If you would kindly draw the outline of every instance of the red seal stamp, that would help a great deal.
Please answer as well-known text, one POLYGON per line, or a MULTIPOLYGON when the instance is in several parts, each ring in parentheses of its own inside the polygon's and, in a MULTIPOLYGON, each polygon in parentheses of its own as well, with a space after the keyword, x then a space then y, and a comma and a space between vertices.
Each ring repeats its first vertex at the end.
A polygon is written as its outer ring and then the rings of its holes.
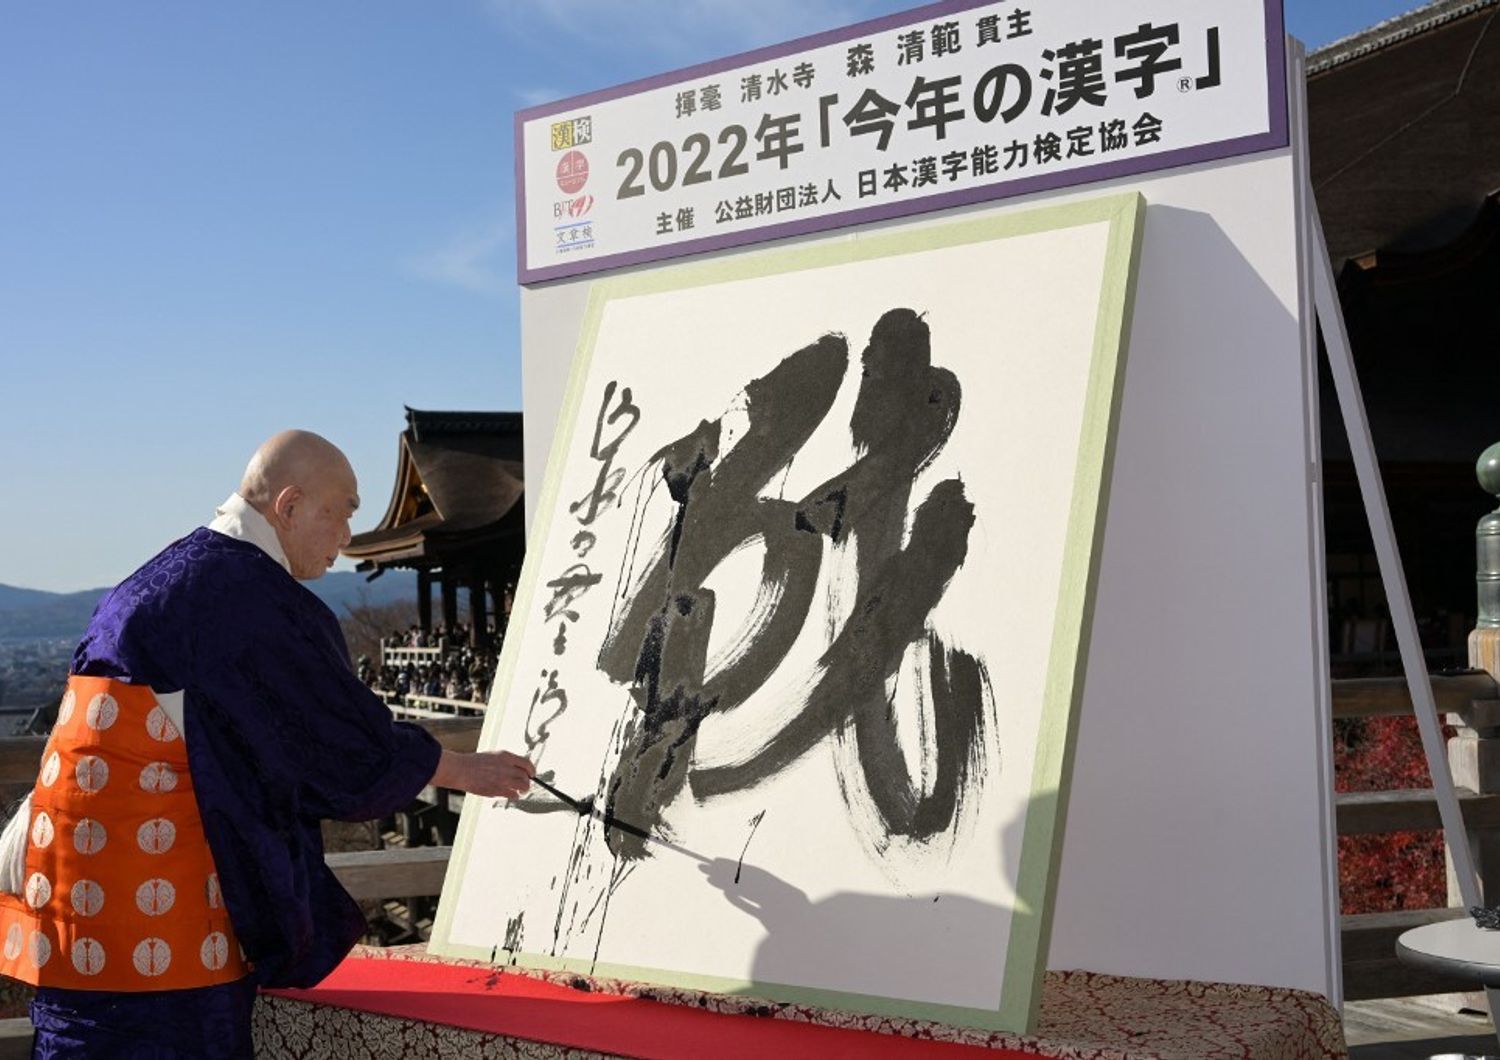
POLYGON ((587 182, 589 174, 589 166, 586 156, 581 152, 571 149, 561 157, 556 168, 556 177, 559 188, 566 194, 573 195, 582 189, 587 182))

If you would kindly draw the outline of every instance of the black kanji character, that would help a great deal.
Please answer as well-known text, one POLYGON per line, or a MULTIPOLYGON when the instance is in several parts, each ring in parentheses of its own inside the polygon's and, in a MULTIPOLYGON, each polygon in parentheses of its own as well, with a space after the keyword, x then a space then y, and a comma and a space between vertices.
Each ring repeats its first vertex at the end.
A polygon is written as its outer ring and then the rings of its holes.
POLYGON ((571 606, 591 589, 602 581, 603 575, 592 571, 586 564, 579 562, 570 566, 559 576, 547 582, 546 587, 552 590, 552 596, 544 607, 544 616, 549 622, 560 617, 576 624, 579 615, 571 606))
POLYGON ((898 36, 897 41, 898 50, 897 65, 905 65, 920 62, 925 58, 925 46, 926 38, 920 30, 911 30, 898 36))
POLYGON ((1129 135, 1125 122, 1121 119, 1116 118, 1100 123, 1099 127, 1100 145, 1100 151, 1107 152, 1124 149, 1129 146, 1129 135))
POLYGON ((592 524, 602 512, 618 502, 618 489, 625 476, 624 470, 612 467, 620 446, 635 427, 641 417, 640 409, 634 405, 631 387, 617 387, 616 381, 611 381, 606 385, 591 445, 591 458, 600 463, 595 483, 590 492, 578 501, 570 503, 569 512, 575 516, 579 524, 586 527, 592 524), (606 426, 618 429, 608 444, 603 441, 606 426), (611 411, 611 405, 618 391, 618 405, 611 411))
POLYGON ((801 143, 799 130, 800 114, 794 113, 774 117, 769 114, 765 114, 754 136, 762 145, 756 156, 758 160, 777 159, 780 169, 785 170, 791 156, 805 150, 805 146, 801 143))
POLYGON ((959 23, 955 21, 933 24, 930 29, 930 39, 932 55, 938 57, 948 54, 957 52, 961 50, 961 40, 959 23))
POLYGON ((1148 112, 1142 115, 1132 126, 1135 138, 1135 145, 1138 147, 1160 142, 1162 133, 1163 121, 1148 112))
POLYGON ((998 152, 993 144, 984 144, 974 148, 971 153, 971 170, 976 177, 988 175, 998 172, 998 152))
POLYGON ((842 119, 852 135, 878 134, 877 148, 882 151, 886 149, 895 125, 892 116, 899 112, 900 105, 884 97, 874 89, 866 89, 842 119))
MULTIPOLYGON (((952 476, 914 497, 918 472, 943 450, 959 418, 963 390, 955 374, 934 363, 927 324, 910 308, 882 315, 859 362, 850 366, 847 341, 831 334, 796 353, 745 387, 748 422, 728 446, 722 421, 704 422, 651 459, 670 499, 659 525, 640 527, 641 541, 665 541, 623 602, 598 656, 598 670, 630 692, 635 708, 621 736, 619 764, 607 781, 604 813, 653 832, 684 788, 700 801, 749 788, 787 769, 834 734, 849 741, 884 835, 922 842, 953 828, 959 807, 983 778, 969 773, 994 707, 981 660, 944 644, 930 618, 967 556, 976 514, 960 477, 952 476), (827 539, 856 542, 849 619, 833 635, 798 706, 769 727, 735 713, 787 659, 814 606, 827 539), (848 428, 858 458, 797 500, 767 497, 766 486, 799 454, 827 414, 851 368, 860 382, 848 428), (754 539, 763 551, 761 585, 776 589, 769 607, 756 614, 748 650, 717 666, 708 661, 715 626, 739 624, 707 582, 725 559, 754 539), (937 756, 922 784, 914 785, 896 737, 890 684, 913 653, 923 662, 937 756), (694 754, 700 725, 712 714, 734 730, 743 755, 706 763, 694 754)), ((610 851, 627 863, 649 854, 637 831, 605 831, 610 851)))
POLYGON ((1092 126, 1086 125, 1073 128, 1067 131, 1068 147, 1066 158, 1090 156, 1094 154, 1092 139, 1094 130, 1092 126))
MULTIPOLYGON (((1106 101, 1106 83, 1103 70, 1103 40, 1089 38, 1066 44, 1055 51, 1045 50, 1041 55, 1050 62, 1055 58, 1057 62, 1057 84, 1055 89, 1049 89, 1042 106, 1042 114, 1065 114, 1080 102, 1102 107, 1106 101)), ((1043 71, 1042 76, 1050 79, 1051 71, 1043 71)))
POLYGON ((964 119, 966 112, 955 106, 960 100, 958 89, 962 82, 961 76, 957 75, 930 81, 919 75, 916 79, 906 101, 906 106, 915 111, 915 116, 907 122, 907 128, 915 130, 934 126, 938 140, 946 138, 946 125, 964 119))
POLYGON ((1160 28, 1147 23, 1139 26, 1135 32, 1119 36, 1114 40, 1115 57, 1131 60, 1135 65, 1118 70, 1115 75, 1116 82, 1136 81, 1135 92, 1137 98, 1143 98, 1154 93, 1156 77, 1182 68, 1181 58, 1165 58, 1167 51, 1179 43, 1179 30, 1176 22, 1160 28))
POLYGON ((874 57, 873 46, 867 42, 863 42, 851 46, 847 51, 846 62, 846 75, 852 77, 872 73, 874 69, 874 57))

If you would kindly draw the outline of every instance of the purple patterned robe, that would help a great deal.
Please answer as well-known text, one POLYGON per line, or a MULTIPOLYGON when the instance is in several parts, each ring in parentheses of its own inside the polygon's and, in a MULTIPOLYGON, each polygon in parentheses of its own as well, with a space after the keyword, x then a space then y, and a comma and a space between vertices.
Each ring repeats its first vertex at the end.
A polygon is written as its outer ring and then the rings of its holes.
POLYGON ((149 685, 158 692, 184 691, 184 731, 192 779, 226 904, 258 985, 312 986, 336 966, 365 930, 363 915, 324 863, 319 819, 369 820, 404 809, 430 780, 442 751, 436 741, 417 726, 393 722, 389 710, 353 673, 340 627, 329 608, 256 545, 201 528, 174 543, 125 580, 100 603, 74 656, 73 672, 149 685))

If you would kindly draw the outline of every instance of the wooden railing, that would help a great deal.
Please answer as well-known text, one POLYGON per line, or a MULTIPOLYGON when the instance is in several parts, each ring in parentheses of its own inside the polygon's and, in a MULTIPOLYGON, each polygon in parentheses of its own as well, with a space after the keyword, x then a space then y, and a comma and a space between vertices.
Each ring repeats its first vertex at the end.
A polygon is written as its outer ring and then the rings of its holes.
POLYGON ((407 693, 403 702, 389 701, 389 705, 393 714, 399 718, 421 722, 455 716, 471 715, 484 712, 488 704, 482 702, 414 693, 407 693))
POLYGON ((409 662, 424 664, 441 661, 443 654, 443 648, 439 646, 382 646, 382 665, 395 665, 409 662))
MULTIPOLYGON (((30 791, 35 782, 43 750, 48 738, 43 736, 0 738, 0 808, 30 791)), ((445 716, 422 720, 419 725, 435 736, 441 745, 448 749, 471 752, 476 746, 483 717, 445 716)))
MULTIPOLYGON (((1462 809, 1490 903, 1500 901, 1500 873, 1493 870, 1500 858, 1484 854, 1500 846, 1500 686, 1487 672, 1473 671, 1431 678, 1437 706, 1460 729, 1452 744, 1474 739, 1484 746, 1463 749, 1478 761, 1494 763, 1491 773, 1474 781, 1460 769, 1454 769, 1462 809)), ((1465 915, 1461 908, 1441 908, 1343 916, 1342 933, 1345 995, 1349 1000, 1461 991, 1469 984, 1417 971, 1395 960, 1395 937, 1410 927, 1465 915)), ((440 892, 451 848, 439 845, 328 854, 327 861, 344 886, 358 899, 430 897, 440 892)), ((1340 836, 1440 828, 1435 796, 1425 790, 1343 794, 1336 797, 1336 821, 1340 836)), ((1411 714, 1412 706, 1404 677, 1334 681, 1331 711, 1336 719, 1411 714)), ((8 802, 26 793, 34 782, 46 737, 0 739, 0 797, 8 802)), ((451 750, 472 751, 477 744, 483 716, 422 718, 418 723, 451 750)), ((451 819, 461 806, 462 794, 427 788, 421 802, 451 819)))
MULTIPOLYGON (((1460 728, 1451 745, 1474 740, 1481 746, 1455 746, 1454 752, 1493 765, 1477 779, 1455 767, 1461 806, 1489 903, 1500 902, 1500 860, 1493 853, 1500 845, 1500 686, 1487 672, 1477 671, 1431 678, 1438 709, 1460 728)), ((1471 984, 1420 972, 1398 962, 1393 953, 1396 936, 1410 927, 1465 915, 1461 908, 1441 908, 1343 916, 1342 933, 1345 996, 1351 1000, 1463 991, 1471 984)), ((344 886, 358 899, 430 897, 439 894, 451 851, 447 845, 328 854, 327 861, 344 886)), ((1336 822, 1340 836, 1440 828, 1435 796, 1425 790, 1342 794, 1336 796, 1336 822)), ((1334 681, 1332 705, 1336 719, 1411 714, 1412 706, 1404 677, 1334 681)), ((0 739, 0 797, 8 802, 31 789, 46 737, 0 739)), ((476 746, 483 717, 427 717, 418 722, 450 750, 471 751, 476 746)), ((462 794, 428 788, 421 801, 451 819, 461 805, 462 794)))

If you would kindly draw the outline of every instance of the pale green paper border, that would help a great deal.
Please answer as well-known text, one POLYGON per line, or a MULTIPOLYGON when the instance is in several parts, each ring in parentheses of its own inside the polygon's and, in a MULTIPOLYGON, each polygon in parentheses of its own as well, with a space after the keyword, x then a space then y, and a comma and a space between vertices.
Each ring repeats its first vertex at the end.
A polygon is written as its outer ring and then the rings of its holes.
MULTIPOLYGON (((953 1024, 1025 1033, 1034 1022, 1050 933, 1054 891, 1088 642, 1118 408, 1145 204, 1140 194, 1129 193, 1005 215, 971 218, 906 230, 654 270, 593 284, 550 456, 513 613, 528 616, 542 576, 538 567, 557 506, 563 467, 579 425, 579 411, 605 306, 610 300, 749 279, 1104 222, 1110 226, 1038 738, 999 1008, 994 1011, 782 984, 749 982, 688 973, 485 948, 449 941, 452 918, 477 819, 465 803, 428 951, 440 955, 495 961, 502 953, 517 964, 883 1015, 909 1016, 953 1024)), ((479 746, 494 749, 512 681, 521 637, 506 637, 479 746)))

